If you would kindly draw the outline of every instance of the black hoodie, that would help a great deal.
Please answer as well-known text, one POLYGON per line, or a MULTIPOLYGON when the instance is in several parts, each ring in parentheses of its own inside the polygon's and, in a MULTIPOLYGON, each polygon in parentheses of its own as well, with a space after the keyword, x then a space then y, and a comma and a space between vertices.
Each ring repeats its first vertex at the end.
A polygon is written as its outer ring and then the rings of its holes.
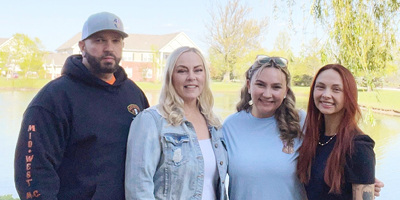
POLYGON ((116 80, 113 85, 108 84, 90 73, 88 69, 82 64, 82 57, 78 55, 68 57, 63 69, 62 76, 50 82, 39 91, 25 111, 15 154, 15 182, 17 190, 21 199, 83 199, 124 199, 124 181, 126 146, 127 138, 131 122, 138 112, 150 106, 144 94, 133 81, 127 78, 125 71, 120 66, 114 74, 116 80))

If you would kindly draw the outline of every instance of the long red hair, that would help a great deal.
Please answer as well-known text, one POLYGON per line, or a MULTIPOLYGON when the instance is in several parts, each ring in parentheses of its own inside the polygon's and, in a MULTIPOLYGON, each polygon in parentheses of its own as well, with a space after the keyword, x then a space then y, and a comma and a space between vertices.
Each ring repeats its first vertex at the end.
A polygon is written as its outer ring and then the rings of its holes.
POLYGON ((316 153, 316 149, 320 138, 320 134, 324 134, 325 128, 324 116, 318 109, 315 104, 313 91, 315 87, 316 80, 320 73, 328 69, 332 69, 339 73, 343 82, 344 105, 343 110, 343 116, 337 129, 336 142, 332 151, 328 159, 324 174, 324 180, 330 188, 329 193, 341 193, 341 185, 344 181, 344 167, 347 154, 351 155, 354 137, 362 132, 358 126, 357 123, 361 115, 357 100, 358 95, 356 82, 351 72, 340 64, 329 64, 320 69, 314 78, 310 90, 309 100, 304 128, 304 139, 302 145, 299 149, 299 155, 297 167, 297 173, 301 182, 305 184, 309 183, 312 163, 316 153))

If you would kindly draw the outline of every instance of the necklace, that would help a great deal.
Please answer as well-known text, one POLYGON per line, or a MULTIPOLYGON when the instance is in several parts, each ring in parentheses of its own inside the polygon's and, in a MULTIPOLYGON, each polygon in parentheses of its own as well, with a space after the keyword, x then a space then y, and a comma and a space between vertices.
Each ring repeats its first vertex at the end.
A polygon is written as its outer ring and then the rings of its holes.
POLYGON ((319 140, 318 144, 322 146, 323 146, 329 143, 336 135, 336 132, 334 135, 329 138, 329 140, 323 143, 322 144, 319 140))

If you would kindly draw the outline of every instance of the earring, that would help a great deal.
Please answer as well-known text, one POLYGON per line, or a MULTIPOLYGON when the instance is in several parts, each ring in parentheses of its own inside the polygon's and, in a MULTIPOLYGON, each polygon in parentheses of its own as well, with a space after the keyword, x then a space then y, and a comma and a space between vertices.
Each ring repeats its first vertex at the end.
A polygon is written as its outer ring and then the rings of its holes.
POLYGON ((286 96, 286 94, 284 97, 285 100, 286 96))
POLYGON ((253 105, 253 101, 251 100, 250 99, 248 103, 251 107, 253 105))

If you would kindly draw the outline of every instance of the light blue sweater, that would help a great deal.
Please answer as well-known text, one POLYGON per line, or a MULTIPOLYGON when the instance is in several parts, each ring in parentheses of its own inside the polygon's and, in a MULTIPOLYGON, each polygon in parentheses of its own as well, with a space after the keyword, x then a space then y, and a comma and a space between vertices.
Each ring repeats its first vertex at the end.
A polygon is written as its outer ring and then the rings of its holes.
MULTIPOLYGON (((281 140, 277 122, 274 116, 269 118, 257 118, 244 111, 230 115, 224 122, 222 131, 227 144, 229 163, 228 167, 229 181, 229 196, 230 200, 260 200, 264 199, 273 200, 297 200, 306 199, 303 186, 300 182, 296 174, 296 168, 298 155, 297 150, 301 144, 300 140, 296 137, 294 147, 295 153, 289 154, 282 152, 283 144, 281 140)), ((306 113, 300 110, 301 126, 303 126, 306 113)))

